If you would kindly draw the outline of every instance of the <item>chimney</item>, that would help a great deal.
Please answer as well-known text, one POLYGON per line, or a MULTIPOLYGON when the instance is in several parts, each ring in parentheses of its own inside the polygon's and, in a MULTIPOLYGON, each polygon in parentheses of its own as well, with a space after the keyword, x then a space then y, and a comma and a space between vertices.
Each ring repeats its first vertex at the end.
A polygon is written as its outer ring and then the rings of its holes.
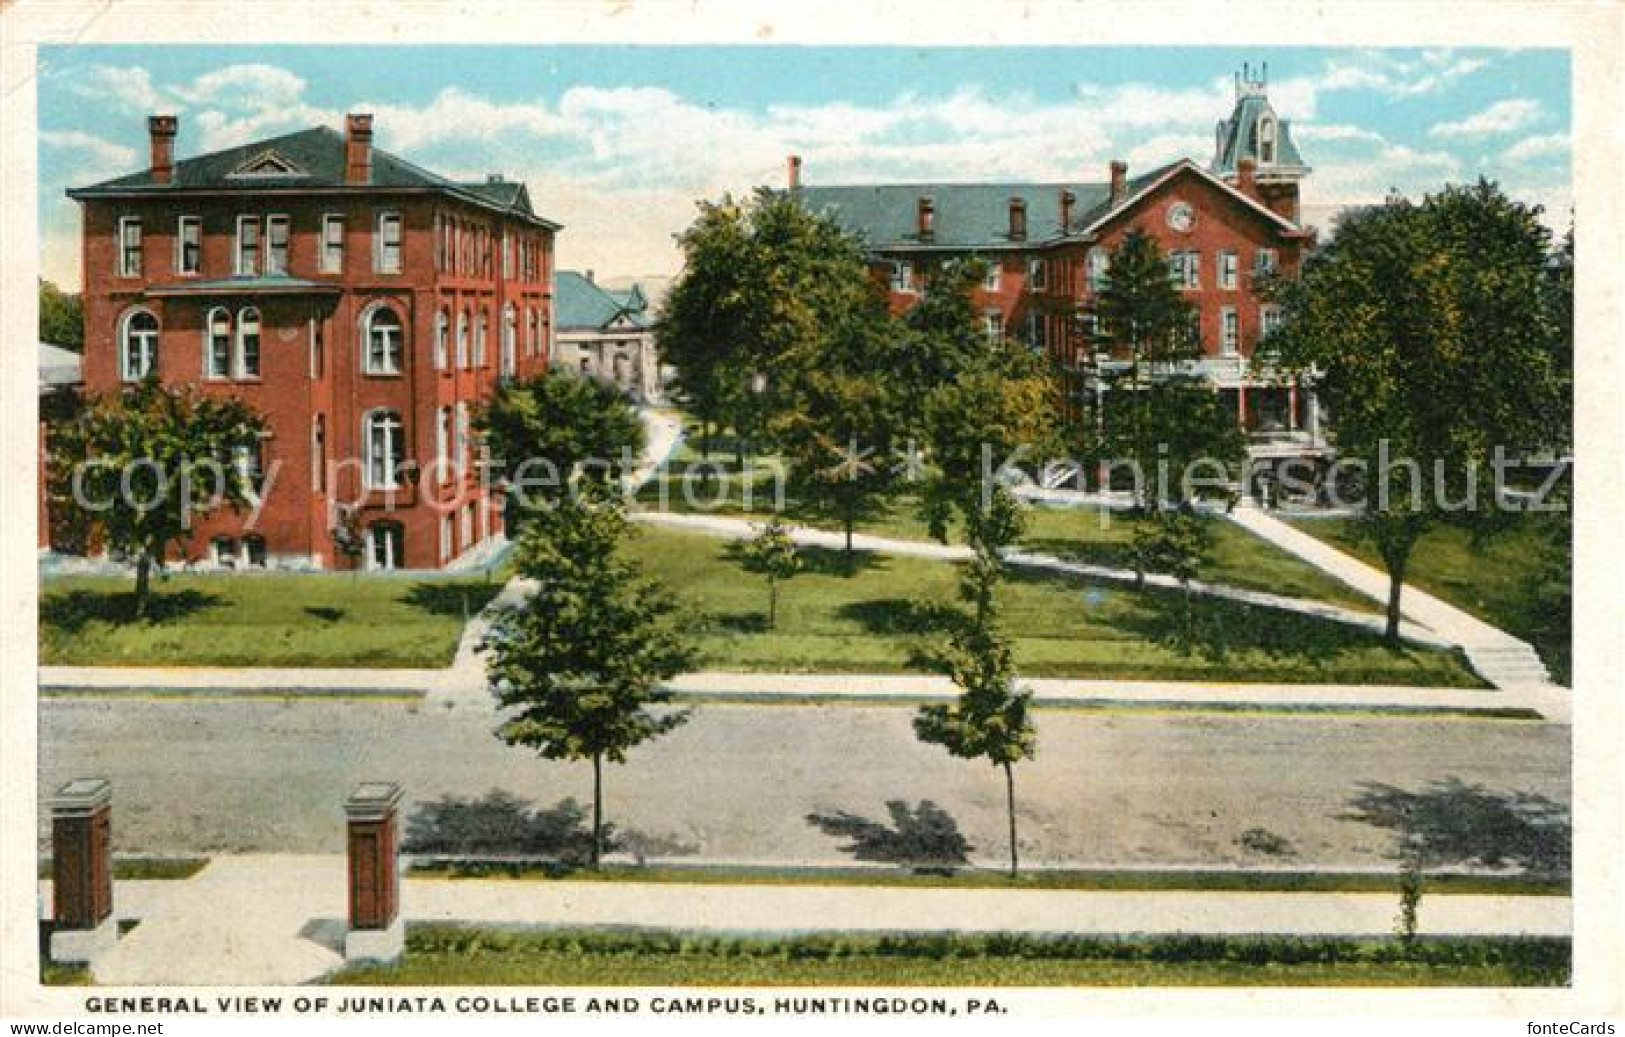
POLYGON ((787 185, 790 190, 798 190, 801 185, 801 172, 802 160, 799 155, 793 154, 787 156, 787 185))
POLYGON ((1256 159, 1249 155, 1240 157, 1237 163, 1237 178, 1236 187, 1242 193, 1256 199, 1258 195, 1256 183, 1256 159))
POLYGON ((1110 204, 1114 207, 1121 204, 1126 196, 1126 182, 1127 164, 1120 160, 1113 160, 1110 164, 1110 204))
POLYGON ((590 284, 595 284, 595 275, 594 270, 589 268, 585 270, 583 276, 590 284))
POLYGON ((1009 238, 1014 241, 1020 241, 1025 240, 1027 233, 1027 216, 1025 200, 1019 197, 1011 197, 1009 201, 1009 238))
POLYGON ((148 118, 150 149, 150 177, 155 184, 168 184, 172 182, 174 159, 174 143, 178 130, 178 118, 173 115, 153 115, 148 118))
POLYGON ((372 114, 351 113, 346 118, 345 159, 345 182, 349 184, 360 184, 371 183, 372 114))
POLYGON ((505 175, 499 172, 487 173, 487 183, 493 185, 506 183, 505 175))
POLYGON ((1059 220, 1062 233, 1068 233, 1071 228, 1075 196, 1070 189, 1062 188, 1059 193, 1059 220))
POLYGON ((917 208, 917 235, 922 240, 931 240, 934 236, 934 219, 935 215, 934 202, 932 196, 922 196, 918 199, 917 208))

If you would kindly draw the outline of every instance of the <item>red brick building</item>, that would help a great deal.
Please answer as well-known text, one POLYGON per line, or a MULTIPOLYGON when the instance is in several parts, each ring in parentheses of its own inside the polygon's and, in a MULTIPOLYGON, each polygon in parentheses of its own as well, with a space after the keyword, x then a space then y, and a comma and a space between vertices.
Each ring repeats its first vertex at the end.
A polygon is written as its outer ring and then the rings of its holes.
POLYGON ((534 213, 524 185, 494 175, 477 183, 455 183, 373 147, 371 115, 348 115, 344 134, 320 127, 180 161, 174 159, 177 119, 151 116, 149 169, 67 193, 81 203, 85 388, 102 393, 153 374, 167 384, 192 384, 207 393, 238 396, 265 416, 268 430, 258 456, 237 459, 260 479, 259 514, 220 512, 205 518, 184 551, 185 561, 206 565, 399 568, 441 568, 502 534, 502 511, 476 462, 471 413, 500 380, 544 371, 551 346, 554 224, 534 213), (352 561, 334 542, 338 525, 359 532, 364 550, 352 561))
POLYGON ((1080 372, 1089 347, 1083 320, 1093 293, 1107 274, 1110 253, 1130 231, 1149 235, 1169 258, 1170 274, 1197 310, 1203 355, 1200 367, 1221 395, 1232 401, 1259 454, 1313 449, 1318 443, 1316 406, 1310 392, 1280 382, 1251 363, 1255 348, 1278 312, 1255 292, 1257 277, 1268 270, 1294 275, 1316 233, 1300 223, 1299 184, 1309 172, 1292 140, 1289 123, 1275 115, 1262 82, 1238 76, 1233 113, 1217 125, 1214 158, 1205 166, 1186 158, 1132 177, 1125 163, 1112 161, 1103 180, 1060 183, 920 183, 849 186, 803 185, 799 158, 790 157, 789 185, 808 208, 828 215, 865 241, 876 277, 888 282, 894 311, 912 306, 931 267, 947 258, 975 256, 990 264, 989 275, 974 295, 991 335, 1006 335, 1048 352, 1069 375, 1073 394, 1099 391, 1080 372))

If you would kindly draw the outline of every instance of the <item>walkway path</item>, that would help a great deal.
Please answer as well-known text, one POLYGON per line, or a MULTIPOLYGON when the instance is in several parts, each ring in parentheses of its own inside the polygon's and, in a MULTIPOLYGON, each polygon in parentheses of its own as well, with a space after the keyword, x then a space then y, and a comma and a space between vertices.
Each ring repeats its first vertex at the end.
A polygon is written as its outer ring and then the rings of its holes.
MULTIPOLYGON (((409 923, 452 922, 549 927, 634 927, 642 929, 775 934, 818 932, 969 932, 1383 936, 1391 934, 1398 898, 1388 893, 1266 893, 1175 891, 1122 892, 791 885, 676 885, 671 883, 405 879, 402 912, 409 923)), ((184 881, 120 881, 114 891, 118 917, 141 920, 93 970, 98 983, 110 985, 273 985, 312 982, 340 965, 345 913, 345 860, 340 855, 215 857, 200 874, 184 881)), ((1569 897, 1453 894, 1428 897, 1421 906, 1419 931, 1426 935, 1504 935, 1567 936, 1572 929, 1569 897)), ((50 910, 50 882, 40 883, 42 918, 50 910)))

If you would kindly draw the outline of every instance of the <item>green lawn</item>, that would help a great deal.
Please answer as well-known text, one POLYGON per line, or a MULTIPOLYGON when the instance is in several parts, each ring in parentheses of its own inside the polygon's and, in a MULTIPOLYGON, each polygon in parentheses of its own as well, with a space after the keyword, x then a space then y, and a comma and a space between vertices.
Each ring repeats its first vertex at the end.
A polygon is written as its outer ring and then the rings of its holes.
POLYGON ((175 574, 154 582, 159 619, 135 622, 131 617, 131 579, 114 576, 51 576, 41 579, 40 654, 42 663, 69 665, 185 665, 322 667, 442 667, 450 663, 467 614, 477 612, 500 588, 508 573, 499 570, 489 577, 395 576, 324 573, 175 574))
MULTIPOLYGON (((1542 605, 1548 573, 1544 569, 1549 533, 1544 524, 1554 521, 1549 515, 1519 516, 1511 527, 1475 545, 1469 532, 1451 525, 1432 529, 1415 547, 1405 580, 1534 645, 1556 680, 1568 685, 1571 665, 1570 616, 1551 612, 1542 605)), ((1299 520, 1294 526, 1361 558, 1381 570, 1384 566, 1370 542, 1359 535, 1353 522, 1341 520, 1299 520)))
POLYGON ((1490 939, 1419 942, 1406 949, 1393 940, 1174 937, 1124 940, 1010 935, 730 937, 581 930, 517 931, 437 926, 412 929, 403 961, 391 966, 350 966, 327 979, 336 985, 763 986, 1557 986, 1569 982, 1569 941, 1490 939))
MULTIPOLYGON (((723 470, 702 482, 697 474, 698 457, 686 443, 675 455, 665 475, 645 485, 638 496, 641 505, 650 509, 764 519, 780 508, 786 521, 834 530, 840 529, 839 520, 801 505, 775 486, 775 462, 770 458, 753 458, 742 474, 730 455, 712 455, 723 470)), ((1381 610, 1378 604, 1284 551, 1225 521, 1214 521, 1211 558, 1199 573, 1202 580, 1294 597, 1318 599, 1368 613, 1381 610)), ((1020 546, 1075 561, 1128 569, 1127 550, 1135 521, 1123 514, 1099 509, 1038 506, 1029 509, 1028 528, 1020 546)), ((919 498, 907 493, 886 501, 858 527, 864 532, 903 539, 930 540, 929 530, 919 515, 919 498)))
MULTIPOLYGON (((1014 639, 1017 663, 1026 675, 1142 679, 1363 683, 1481 687, 1454 654, 1418 648, 1391 649, 1375 634, 1332 622, 1198 596, 1191 600, 1197 618, 1195 634, 1185 639, 1175 611, 1184 605, 1178 592, 1151 590, 1138 594, 1123 585, 1095 583, 1055 574, 1015 570, 1002 591, 1003 623, 1014 639)), ((630 548, 649 574, 675 590, 695 611, 702 650, 701 667, 773 671, 900 672, 923 669, 918 655, 941 641, 948 626, 962 616, 955 596, 957 565, 933 560, 860 553, 849 570, 840 552, 804 548, 807 570, 781 587, 778 629, 764 630, 767 596, 764 580, 745 574, 731 558, 729 541, 697 534, 645 527, 630 548)))

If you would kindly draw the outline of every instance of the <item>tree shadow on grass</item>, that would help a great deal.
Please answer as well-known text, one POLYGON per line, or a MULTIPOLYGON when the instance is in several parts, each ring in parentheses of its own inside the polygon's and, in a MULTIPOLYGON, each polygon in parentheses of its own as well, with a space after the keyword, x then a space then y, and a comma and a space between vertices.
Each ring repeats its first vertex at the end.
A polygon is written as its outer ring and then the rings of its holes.
MULTIPOLYGON (((586 865, 591 859, 592 835, 589 810, 569 797, 548 808, 540 808, 505 791, 494 789, 477 799, 448 796, 418 804, 409 818, 402 850, 410 854, 462 858, 471 867, 532 857, 557 870, 566 871, 586 865)), ((650 856, 680 856, 696 854, 699 849, 672 837, 619 829, 607 823, 603 826, 604 853, 631 853, 640 865, 650 856)))
POLYGON ((769 632, 768 619, 766 612, 748 612, 708 613, 699 625, 703 631, 727 634, 759 634, 769 632))
POLYGON ((857 860, 894 864, 918 874, 950 875, 968 864, 968 853, 975 849, 963 837, 954 818, 929 800, 921 800, 915 808, 900 800, 891 800, 885 805, 892 821, 890 825, 844 811, 807 814, 806 821, 827 835, 852 840, 839 848, 857 860))
POLYGON ((1399 656, 1409 656, 1409 648, 1388 646, 1379 634, 1319 617, 1242 603, 1199 593, 1149 588, 1135 593, 1133 600, 1142 607, 1126 609, 1117 621, 1124 629, 1185 655, 1222 663, 1232 652, 1257 653, 1275 659, 1289 659, 1317 665, 1333 662, 1345 654, 1381 646, 1399 656))
POLYGON ((502 589, 501 582, 487 583, 449 582, 420 582, 412 585, 401 600, 434 615, 457 617, 471 617, 481 611, 502 589))
POLYGON ((302 610, 307 614, 328 623, 335 623, 344 617, 345 609, 331 606, 307 606, 302 610))
POLYGON ((1022 550, 1048 555, 1071 562, 1121 569, 1133 569, 1133 562, 1129 544, 1124 542, 1090 541, 1066 538, 1024 538, 1020 546, 1022 550))
POLYGON ((183 590, 151 593, 148 600, 146 617, 136 618, 134 590, 104 591, 79 590, 46 594, 40 602, 39 614, 42 625, 70 633, 78 632, 94 621, 123 625, 140 622, 161 623, 185 617, 204 609, 222 605, 225 600, 218 595, 192 589, 183 590))
POLYGON ((867 633, 881 636, 920 635, 948 635, 965 627, 969 621, 967 615, 960 609, 944 603, 898 598, 885 598, 851 602, 839 607, 838 616, 860 623, 867 633))
POLYGON ((881 567, 883 561, 877 553, 872 551, 854 551, 849 555, 839 549, 799 545, 798 554, 802 561, 802 572, 811 574, 829 576, 852 577, 881 567))
POLYGON ((1514 866, 1536 875, 1559 876, 1570 873, 1572 833, 1569 808, 1537 793, 1495 792, 1452 776, 1432 782, 1424 791, 1414 792, 1378 782, 1362 782, 1344 818, 1392 831, 1397 842, 1391 856, 1402 861, 1420 856, 1426 866, 1455 865, 1514 866))

